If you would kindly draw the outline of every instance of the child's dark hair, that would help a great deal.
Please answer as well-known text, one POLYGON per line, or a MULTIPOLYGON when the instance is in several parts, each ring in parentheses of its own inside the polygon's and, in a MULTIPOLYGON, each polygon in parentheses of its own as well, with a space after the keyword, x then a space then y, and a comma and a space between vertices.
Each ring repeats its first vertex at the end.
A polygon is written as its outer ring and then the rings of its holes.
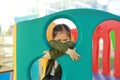
POLYGON ((58 32, 66 31, 68 36, 69 36, 70 40, 71 39, 71 35, 70 28, 65 24, 60 24, 56 25, 53 29, 53 31, 52 35, 54 39, 55 37, 56 36, 58 32))

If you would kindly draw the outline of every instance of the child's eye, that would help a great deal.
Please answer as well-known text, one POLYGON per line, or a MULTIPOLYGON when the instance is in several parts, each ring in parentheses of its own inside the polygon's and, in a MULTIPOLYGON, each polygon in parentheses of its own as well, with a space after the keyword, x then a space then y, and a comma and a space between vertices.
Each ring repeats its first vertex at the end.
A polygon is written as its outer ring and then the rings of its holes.
POLYGON ((64 39, 64 41, 68 41, 68 39, 64 39))

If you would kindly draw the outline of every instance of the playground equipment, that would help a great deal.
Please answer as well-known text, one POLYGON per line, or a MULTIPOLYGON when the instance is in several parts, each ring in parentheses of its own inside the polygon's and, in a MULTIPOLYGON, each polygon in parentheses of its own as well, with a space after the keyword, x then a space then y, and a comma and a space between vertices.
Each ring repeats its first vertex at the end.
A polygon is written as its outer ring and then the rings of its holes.
MULTIPOLYGON (((70 29, 71 35, 71 40, 74 42, 76 42, 78 36, 78 32, 75 24, 71 21, 67 19, 63 18, 58 18, 60 19, 57 19, 50 23, 50 24, 47 29, 46 33, 46 37, 48 41, 52 39, 52 35, 53 27, 54 29, 55 25, 60 24, 66 24, 67 26, 67 23, 70 29)), ((37 80, 39 79, 42 80, 45 76, 46 69, 47 65, 48 59, 44 58, 40 58, 40 59, 34 62, 31 69, 31 76, 35 75, 34 76, 34 78, 32 77, 34 80, 36 79, 37 80)))
MULTIPOLYGON (((69 57, 70 56, 66 55, 60 57, 56 59, 60 64, 62 68, 62 80, 81 80, 79 79, 86 80, 92 80, 92 65, 93 63, 93 72, 97 72, 98 68, 94 68, 98 65, 94 66, 94 64, 96 64, 97 63, 98 59, 95 53, 93 55, 94 60, 95 58, 95 62, 92 63, 92 38, 94 32, 100 23, 107 21, 110 23, 112 23, 108 21, 110 20, 111 22, 111 18, 119 30, 119 22, 115 20, 120 20, 120 17, 106 12, 96 10, 88 9, 74 9, 72 10, 68 10, 60 12, 53 14, 40 18, 37 19, 20 22, 16 24, 17 26, 15 30, 16 32, 16 36, 15 49, 14 47, 15 53, 15 66, 14 75, 15 73, 14 79, 17 80, 30 80, 30 79, 34 80, 29 73, 32 65, 34 62, 43 56, 43 54, 42 54, 44 50, 49 50, 50 48, 50 47, 45 36, 46 36, 46 31, 49 24, 54 20, 60 18, 64 18, 69 19, 75 23, 77 27, 78 31, 78 36, 75 47, 76 47, 76 51, 81 55, 81 59, 77 62, 72 61, 69 57)), ((103 58, 108 60, 103 60, 103 64, 106 64, 107 67, 104 66, 104 74, 109 74, 109 65, 108 61, 109 57, 109 38, 108 36, 106 41, 106 38, 104 39, 106 42, 105 46, 106 46, 107 44, 108 48, 105 47, 104 53, 106 54, 103 54, 105 58, 103 58), (106 51, 107 53, 107 54, 105 53, 106 51), (106 63, 107 61, 107 65, 106 63)), ((120 61, 118 57, 120 57, 119 54, 120 53, 118 49, 116 47, 120 45, 119 36, 117 33, 118 39, 116 42, 116 46, 115 50, 117 54, 115 54, 115 75, 116 77, 120 77, 119 74, 120 73, 118 68, 120 64, 119 64, 118 60, 120 61), (118 69, 118 73, 117 71, 118 69)), ((118 34, 118 30, 115 29, 115 36, 117 31, 118 34)), ((109 28, 104 29, 107 30, 109 33, 109 28)), ((105 34, 105 36, 103 35, 105 38, 106 36, 105 34)))
POLYGON ((0 73, 0 80, 13 80, 13 72, 3 72, 5 73, 0 73))
POLYGON ((103 45, 103 54, 102 52, 103 56, 102 64, 103 72, 101 73, 108 75, 110 75, 110 32, 112 29, 115 33, 115 40, 116 44, 115 51, 114 68, 114 74, 116 77, 120 77, 120 48, 119 50, 120 46, 120 22, 116 20, 109 20, 105 21, 98 25, 96 29, 95 30, 94 34, 93 35, 93 56, 92 60, 93 58, 93 64, 92 62, 93 68, 93 72, 98 72, 99 67, 98 66, 98 54, 99 44, 99 40, 102 36, 104 42, 103 45))

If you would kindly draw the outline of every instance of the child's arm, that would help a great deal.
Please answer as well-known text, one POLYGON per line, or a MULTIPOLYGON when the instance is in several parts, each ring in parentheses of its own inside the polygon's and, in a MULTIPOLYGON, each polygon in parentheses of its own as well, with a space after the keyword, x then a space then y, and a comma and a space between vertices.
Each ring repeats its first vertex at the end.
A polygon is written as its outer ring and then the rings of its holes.
POLYGON ((58 41, 54 40, 50 40, 49 43, 50 46, 54 49, 64 54, 67 50, 69 48, 73 48, 74 46, 74 42, 70 41, 66 42, 67 43, 62 43, 58 41))
POLYGON ((80 55, 76 52, 76 48, 75 47, 72 51, 72 49, 68 49, 65 53, 69 55, 72 59, 73 60, 79 60, 80 55))
POLYGON ((62 55, 66 52, 68 48, 73 48, 74 44, 74 42, 69 41, 65 43, 61 43, 61 42, 55 40, 51 40, 50 39, 49 44, 52 48, 52 49, 48 51, 44 51, 45 54, 44 57, 50 59, 55 59, 62 55))
POLYGON ((53 48, 53 49, 49 51, 47 51, 46 57, 47 55, 50 60, 50 58, 55 59, 64 54, 64 53, 68 53, 66 54, 70 55, 70 57, 74 60, 78 60, 80 56, 78 56, 80 55, 76 53, 75 49, 73 50, 69 48, 73 48, 74 46, 74 42, 70 41, 66 42, 67 43, 62 43, 58 41, 53 40, 49 41, 50 46, 53 48))
POLYGON ((55 59, 59 57, 65 53, 63 53, 58 51, 54 49, 51 49, 49 52, 51 59, 55 59))
MULTIPOLYGON (((47 58, 48 59, 55 59, 59 57, 64 54, 64 53, 58 52, 57 50, 53 49, 49 51, 45 51, 45 55, 43 57, 47 58)), ((79 60, 80 55, 76 53, 75 48, 74 50, 68 49, 65 53, 68 54, 72 59, 73 60, 79 60)))

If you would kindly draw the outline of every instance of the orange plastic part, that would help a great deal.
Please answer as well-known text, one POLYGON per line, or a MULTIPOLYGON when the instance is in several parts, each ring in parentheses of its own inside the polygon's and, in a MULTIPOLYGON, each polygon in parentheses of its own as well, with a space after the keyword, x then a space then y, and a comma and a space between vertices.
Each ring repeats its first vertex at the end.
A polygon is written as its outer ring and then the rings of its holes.
POLYGON ((99 39, 102 38, 103 38, 103 47, 102 60, 102 64, 103 72, 101 73, 108 75, 110 74, 110 31, 113 30, 114 30, 115 34, 115 36, 116 40, 115 38, 116 44, 115 55, 114 59, 115 57, 114 62, 114 76, 116 77, 120 77, 120 22, 116 20, 109 20, 102 22, 95 30, 95 31, 93 35, 93 51, 92 49, 93 53, 92 55, 93 57, 92 62, 93 62, 92 64, 93 72, 98 72, 99 67, 98 64, 98 59, 99 43, 99 39))

